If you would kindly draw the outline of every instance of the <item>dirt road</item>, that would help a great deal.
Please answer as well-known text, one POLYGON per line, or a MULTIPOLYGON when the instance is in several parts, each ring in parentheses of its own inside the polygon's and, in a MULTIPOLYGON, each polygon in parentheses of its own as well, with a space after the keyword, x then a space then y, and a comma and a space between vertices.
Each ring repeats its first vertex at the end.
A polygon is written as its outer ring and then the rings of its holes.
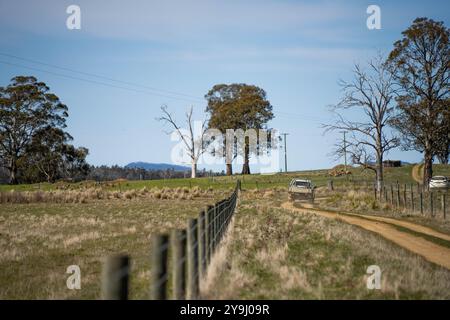
POLYGON ((427 260, 450 270, 450 248, 436 244, 421 237, 396 229, 394 225, 408 229, 413 231, 445 240, 450 241, 450 236, 448 235, 420 225, 409 222, 388 218, 363 215, 349 214, 342 214, 330 211, 308 208, 302 208, 294 207, 292 202, 286 202, 282 204, 283 208, 297 212, 312 213, 320 215, 328 218, 337 219, 350 224, 358 226, 362 228, 376 233, 402 247, 423 257, 427 260))

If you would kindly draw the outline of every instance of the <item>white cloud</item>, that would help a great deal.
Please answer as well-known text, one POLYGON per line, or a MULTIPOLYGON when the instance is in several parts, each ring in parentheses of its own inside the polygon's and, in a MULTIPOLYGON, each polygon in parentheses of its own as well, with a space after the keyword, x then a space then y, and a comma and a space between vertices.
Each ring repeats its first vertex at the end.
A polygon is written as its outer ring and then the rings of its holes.
MULTIPOLYGON (((82 17, 82 32, 96 36, 140 40, 152 40, 170 42, 181 39, 201 41, 203 39, 220 41, 224 38, 250 34, 261 35, 276 33, 308 33, 311 28, 321 27, 338 22, 345 22, 355 17, 354 9, 346 5, 327 1, 320 1, 313 3, 285 2, 273 0, 267 1, 251 1, 229 0, 225 1, 197 0, 175 0, 155 1, 133 0, 126 1, 112 0, 98 0, 94 1, 80 0, 76 3, 81 7, 82 17)), ((16 0, 0 3, 0 22, 9 26, 34 33, 51 34, 61 34, 65 31, 66 7, 74 1, 44 0, 37 1, 16 0)))

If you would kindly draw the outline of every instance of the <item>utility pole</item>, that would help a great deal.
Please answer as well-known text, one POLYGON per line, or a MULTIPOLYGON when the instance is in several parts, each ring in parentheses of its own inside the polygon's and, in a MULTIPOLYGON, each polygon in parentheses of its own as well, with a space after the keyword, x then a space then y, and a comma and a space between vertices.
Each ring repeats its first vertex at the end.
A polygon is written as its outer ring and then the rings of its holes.
POLYGON ((286 136, 289 134, 287 133, 282 133, 282 134, 284 137, 284 147, 285 163, 285 171, 287 174, 287 151, 286 136))
POLYGON ((346 131, 343 131, 343 135, 344 147, 344 162, 345 172, 347 172, 347 153, 346 136, 346 131))

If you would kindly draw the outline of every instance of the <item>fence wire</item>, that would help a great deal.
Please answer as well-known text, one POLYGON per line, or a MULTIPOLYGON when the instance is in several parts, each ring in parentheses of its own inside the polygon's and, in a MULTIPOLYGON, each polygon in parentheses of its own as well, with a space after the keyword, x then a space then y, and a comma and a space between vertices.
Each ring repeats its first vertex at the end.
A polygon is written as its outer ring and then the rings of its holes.
MULTIPOLYGON (((197 298, 201 277, 205 275, 211 260, 226 231, 228 225, 234 213, 237 203, 241 184, 239 179, 231 196, 218 202, 200 213, 198 218, 189 220, 189 226, 185 229, 173 233, 170 237, 166 234, 154 236, 152 245, 157 251, 152 250, 151 291, 151 299, 167 299, 168 279, 174 279, 172 294, 175 298, 181 299, 188 298, 197 298), (182 250, 183 255, 175 255, 174 250, 182 250), (169 252, 171 257, 169 270, 169 252)), ((115 295, 116 289, 128 284, 128 278, 130 274, 130 270, 128 266, 111 272, 103 280, 103 288, 112 288, 113 293, 103 292, 103 297, 126 299, 128 294, 119 296, 115 295)), ((122 256, 128 263, 128 256, 122 256)), ((105 266, 105 269, 111 269, 111 266, 105 266)), ((123 288, 123 292, 127 292, 127 288, 123 288)))

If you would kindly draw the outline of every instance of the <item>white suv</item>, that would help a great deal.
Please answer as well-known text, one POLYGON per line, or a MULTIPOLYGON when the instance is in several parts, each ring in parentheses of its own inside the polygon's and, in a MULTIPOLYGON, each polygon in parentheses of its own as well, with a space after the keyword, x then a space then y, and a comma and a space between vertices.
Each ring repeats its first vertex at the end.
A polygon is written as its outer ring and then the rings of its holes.
POLYGON ((450 179, 444 176, 435 176, 433 177, 432 177, 429 183, 430 190, 431 189, 445 189, 450 187, 450 179))

